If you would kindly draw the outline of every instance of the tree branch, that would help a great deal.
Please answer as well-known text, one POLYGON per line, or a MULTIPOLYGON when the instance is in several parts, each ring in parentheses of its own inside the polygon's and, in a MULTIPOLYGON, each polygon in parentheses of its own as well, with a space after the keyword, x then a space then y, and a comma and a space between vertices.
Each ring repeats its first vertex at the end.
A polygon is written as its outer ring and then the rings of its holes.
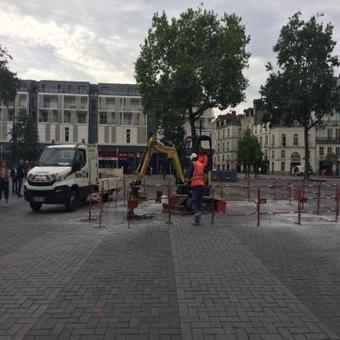
POLYGON ((309 127, 308 125, 307 130, 309 130, 317 124, 321 122, 322 120, 323 115, 322 117, 315 120, 315 122, 313 122, 309 127))

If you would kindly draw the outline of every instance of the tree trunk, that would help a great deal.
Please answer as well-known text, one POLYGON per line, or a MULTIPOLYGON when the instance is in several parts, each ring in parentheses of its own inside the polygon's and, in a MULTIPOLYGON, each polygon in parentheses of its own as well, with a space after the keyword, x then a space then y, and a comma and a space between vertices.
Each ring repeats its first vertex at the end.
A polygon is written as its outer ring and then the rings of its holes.
POLYGON ((308 134, 308 127, 306 124, 304 127, 304 137, 305 149, 305 153, 304 172, 304 180, 309 180, 310 174, 309 175, 310 161, 309 147, 308 134))
POLYGON ((189 112, 189 118, 191 130, 192 146, 192 152, 198 153, 198 145, 197 136, 196 132, 195 121, 191 114, 189 112))

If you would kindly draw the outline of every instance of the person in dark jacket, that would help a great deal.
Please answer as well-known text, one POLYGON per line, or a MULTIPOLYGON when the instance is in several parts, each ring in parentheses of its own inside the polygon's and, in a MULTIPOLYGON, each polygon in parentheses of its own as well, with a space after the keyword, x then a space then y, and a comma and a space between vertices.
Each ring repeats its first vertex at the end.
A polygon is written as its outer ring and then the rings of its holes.
POLYGON ((5 205, 6 207, 8 203, 9 189, 9 181, 10 173, 5 161, 4 160, 0 161, 0 202, 2 198, 2 192, 4 192, 5 201, 5 205))
POLYGON ((17 167, 17 171, 18 189, 18 197, 22 197, 21 192, 23 180, 25 177, 25 171, 23 163, 23 161, 20 161, 19 165, 17 167))
POLYGON ((10 175, 12 182, 12 193, 13 195, 17 195, 18 187, 18 185, 17 170, 15 166, 13 167, 12 167, 10 171, 10 175))

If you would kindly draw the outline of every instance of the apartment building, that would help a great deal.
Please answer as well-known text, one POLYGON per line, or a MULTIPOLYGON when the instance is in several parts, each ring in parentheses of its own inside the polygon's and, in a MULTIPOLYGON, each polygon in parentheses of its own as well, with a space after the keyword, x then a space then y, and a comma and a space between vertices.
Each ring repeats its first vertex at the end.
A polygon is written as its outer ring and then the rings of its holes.
POLYGON ((0 113, 0 137, 1 149, 6 151, 10 137, 9 133, 13 125, 13 120, 23 109, 29 114, 33 115, 37 123, 39 139, 42 144, 63 143, 98 143, 100 160, 109 166, 114 165, 123 166, 126 172, 132 172, 138 163, 144 150, 147 139, 147 116, 142 112, 141 97, 136 86, 131 84, 91 84, 87 82, 65 81, 54 81, 44 80, 42 81, 23 81, 18 90, 15 101, 7 106, 2 105, 0 113))
POLYGON ((332 175, 340 176, 340 113, 336 113, 333 115, 328 115, 323 118, 321 124, 316 127, 316 149, 315 153, 316 163, 316 168, 319 174, 332 175), (327 164, 326 160, 326 156, 330 154, 335 154, 337 158, 336 164, 327 164))
POLYGON ((10 133, 12 129, 13 125, 13 120, 18 116, 20 112, 24 112, 29 113, 30 109, 29 92, 29 83, 23 82, 18 89, 16 97, 14 102, 8 103, 8 105, 4 105, 3 103, 0 103, 0 143, 6 143, 10 141, 11 137, 10 133))
POLYGON ((236 115, 236 112, 226 114, 218 116, 215 121, 216 131, 216 147, 214 157, 214 168, 218 170, 239 170, 239 167, 237 159, 238 145, 241 135, 241 121, 242 115, 236 115))
POLYGON ((89 131, 88 127, 89 115, 89 83, 83 82, 69 82, 41 81, 38 86, 37 101, 37 115, 38 133, 40 142, 45 144, 56 143, 75 143, 89 140, 89 131))

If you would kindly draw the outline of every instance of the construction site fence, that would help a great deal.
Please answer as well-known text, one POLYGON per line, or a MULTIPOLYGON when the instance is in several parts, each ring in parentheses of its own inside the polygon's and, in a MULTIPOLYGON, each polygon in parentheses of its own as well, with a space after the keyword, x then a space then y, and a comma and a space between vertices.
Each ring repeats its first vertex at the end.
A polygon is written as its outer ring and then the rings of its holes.
MULTIPOLYGON (((233 217, 252 216, 256 216, 256 225, 260 227, 262 215, 294 214, 296 217, 295 223, 301 224, 303 219, 303 214, 312 214, 316 216, 327 216, 332 217, 334 222, 339 222, 339 212, 340 188, 338 184, 321 182, 304 182, 284 184, 277 184, 276 180, 272 178, 272 183, 259 185, 249 182, 245 184, 235 184, 217 183, 211 185, 210 193, 210 197, 214 203, 206 213, 211 215, 211 224, 214 224, 216 214, 221 214, 233 217), (274 203, 272 211, 265 211, 264 207, 267 203, 284 202, 287 209, 276 209, 274 203), (232 211, 229 207, 233 204, 237 209, 238 202, 248 202, 245 211, 232 211)), ((137 208, 140 203, 136 198, 130 197, 130 183, 125 175, 122 180, 116 182, 113 189, 112 184, 102 185, 99 192, 95 190, 93 185, 93 192, 88 196, 92 198, 92 194, 98 194, 98 200, 89 199, 88 220, 97 219, 100 227, 102 225, 102 219, 104 210, 113 206, 117 212, 117 205, 119 200, 126 209, 126 216, 129 227, 133 216, 133 209, 137 208), (105 201, 103 197, 110 192, 111 196, 105 201)), ((172 203, 176 201, 177 197, 175 193, 179 186, 171 183, 170 179, 162 183, 148 184, 146 180, 143 180, 141 185, 137 187, 138 191, 145 196, 142 202, 155 201, 157 196, 149 196, 152 188, 155 195, 159 194, 159 192, 167 197, 168 207, 165 212, 167 213, 167 224, 172 224, 172 215, 176 212, 172 210, 172 203)))

